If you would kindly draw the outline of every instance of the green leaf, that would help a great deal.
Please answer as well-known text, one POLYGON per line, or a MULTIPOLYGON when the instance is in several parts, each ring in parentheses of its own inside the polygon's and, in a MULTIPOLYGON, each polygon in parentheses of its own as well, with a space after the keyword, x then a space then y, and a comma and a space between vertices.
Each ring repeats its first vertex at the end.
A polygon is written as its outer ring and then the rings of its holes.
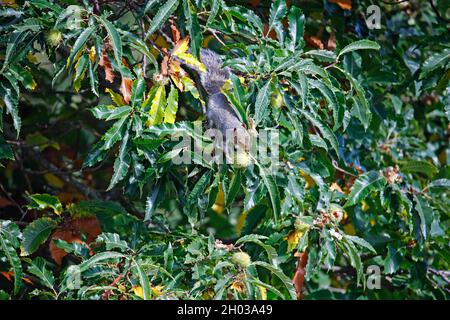
POLYGON ((0 228, 0 247, 6 256, 7 259, 12 268, 14 276, 14 292, 15 296, 19 291, 22 283, 22 274, 23 274, 21 262, 19 257, 13 245, 5 235, 3 228, 0 228))
POLYGON ((116 62, 117 62, 118 66, 122 66, 122 57, 123 53, 122 42, 119 33, 112 23, 102 17, 98 17, 99 21, 104 25, 106 29, 112 45, 116 62))
POLYGON ((212 0, 211 8, 206 25, 208 26, 208 27, 212 25, 219 11, 221 5, 221 1, 219 0, 212 0))
POLYGON ((117 142, 123 138, 125 123, 128 118, 128 115, 126 115, 114 123, 112 127, 108 130, 104 136, 103 135, 104 145, 102 146, 102 150, 107 150, 114 146, 117 142))
POLYGON ((260 123, 264 117, 266 117, 270 100, 270 95, 271 97, 272 91, 271 80, 270 80, 266 82, 266 83, 258 92, 255 103, 255 118, 254 120, 256 125, 260 123))
POLYGON ((423 196, 414 194, 414 198, 415 204, 415 209, 417 212, 419 216, 420 220, 420 230, 425 240, 426 239, 427 239, 430 228, 431 223, 434 215, 433 210, 430 206, 428 202, 423 196))
POLYGON ((87 42, 95 30, 96 29, 92 26, 83 31, 79 36, 75 42, 73 47, 72 48, 71 53, 69 57, 68 66, 71 67, 73 63, 75 58, 80 50, 84 47, 87 42))
POLYGON ((285 0, 276 0, 272 2, 271 8, 270 12, 269 23, 267 34, 273 29, 274 29, 276 25, 281 23, 281 21, 287 13, 287 9, 285 0))
POLYGON ((342 125, 344 116, 344 109, 342 105, 338 103, 337 99, 334 93, 331 88, 325 82, 313 80, 308 81, 312 86, 320 91, 327 101, 329 106, 333 112, 334 123, 333 130, 336 130, 342 125))
POLYGON ((386 183, 386 179, 375 171, 370 171, 360 176, 355 182, 348 196, 348 199, 344 207, 348 207, 359 203, 366 198, 366 197, 370 192, 379 191, 383 189, 386 183))
POLYGON ((434 188, 440 188, 438 187, 446 188, 450 188, 450 179, 437 179, 428 184, 427 189, 434 188))
POLYGON ((14 160, 14 154, 12 149, 10 145, 1 137, 0 138, 0 160, 3 159, 10 160, 14 160))
POLYGON ((29 196, 31 203, 26 206, 30 209, 43 210, 48 208, 52 209, 54 213, 58 214, 58 215, 62 213, 62 205, 58 198, 54 196, 47 194, 34 194, 29 196))
POLYGON ((231 181, 230 187, 227 193, 226 198, 226 206, 230 205, 234 200, 240 190, 242 183, 242 171, 240 170, 235 171, 235 172, 231 181))
POLYGON ((23 232, 23 240, 22 244, 23 248, 23 253, 21 254, 25 256, 31 254, 35 252, 39 247, 42 244, 46 241, 53 229, 57 227, 57 222, 49 218, 44 217, 35 220, 26 227, 23 232))
POLYGON ((421 160, 409 160, 411 161, 403 162, 401 164, 401 172, 405 173, 420 173, 424 174, 430 178, 434 176, 437 172, 438 171, 436 167, 434 165, 427 161, 421 160))
POLYGON ((106 245, 106 249, 108 250, 119 249, 123 251, 127 251, 130 250, 130 249, 127 243, 123 240, 121 240, 119 235, 115 233, 102 233, 97 237, 96 242, 104 243, 106 245))
POLYGON ((106 252, 101 252, 93 256, 89 259, 78 265, 78 268, 79 272, 83 272, 97 265, 101 262, 106 260, 117 259, 126 257, 124 254, 116 252, 108 251, 104 251, 106 252))
POLYGON ((296 293, 291 281, 280 269, 273 266, 265 262, 260 261, 256 261, 251 263, 251 265, 256 266, 260 266, 267 269, 270 272, 277 276, 282 282, 288 291, 291 299, 296 300, 297 298, 296 293))
POLYGON ((257 162, 256 163, 259 169, 259 172, 268 191, 273 211, 275 222, 277 222, 279 216, 281 211, 281 201, 279 191, 274 177, 261 165, 257 162))
POLYGON ((276 251, 273 247, 262 242, 261 240, 266 239, 268 237, 252 234, 249 235, 246 235, 237 240, 235 245, 238 245, 242 243, 246 243, 251 242, 256 244, 263 248, 266 252, 268 256, 268 258, 270 262, 274 267, 278 267, 278 255, 276 251))
POLYGON ((352 43, 344 47, 339 53, 338 58, 344 54, 354 51, 359 50, 380 50, 380 48, 379 44, 373 41, 364 39, 365 40, 360 40, 352 43))
POLYGON ((305 55, 316 59, 323 62, 333 62, 335 61, 337 57, 335 53, 333 51, 325 50, 311 50, 307 52, 306 51, 305 55))
POLYGON ((7 112, 10 114, 13 120, 13 125, 16 131, 18 137, 20 132, 21 126, 21 119, 19 115, 18 108, 19 98, 17 92, 8 87, 4 86, 4 84, 0 83, 0 92, 2 96, 4 104, 5 104, 7 112))
POLYGON ((121 143, 119 150, 119 153, 114 163, 114 172, 109 185, 106 191, 110 190, 127 175, 130 165, 131 158, 128 152, 127 148, 129 137, 129 132, 128 126, 123 137, 121 143))
POLYGON ((150 283, 147 275, 140 265, 137 261, 133 260, 139 277, 139 282, 141 286, 142 290, 143 298, 145 300, 150 300, 151 298, 151 294, 150 283))
POLYGON ((361 260, 361 259, 356 248, 353 243, 349 241, 345 238, 344 237, 342 242, 347 251, 347 253, 350 258, 350 262, 352 266, 356 269, 357 273, 357 285, 359 285, 360 281, 363 280, 364 276, 363 267, 361 260))
POLYGON ((136 108, 136 107, 140 107, 142 103, 142 101, 146 87, 146 83, 144 78, 140 75, 133 83, 131 97, 131 105, 136 108))
POLYGON ((186 26, 188 31, 191 38, 190 44, 192 51, 193 55, 198 58, 200 54, 200 50, 202 43, 202 32, 201 32, 196 10, 192 4, 190 0, 183 0, 183 6, 184 12, 186 19, 186 26))
POLYGON ((420 77, 422 78, 429 73, 434 70, 445 65, 449 60, 450 62, 450 48, 449 50, 448 48, 443 50, 443 51, 439 53, 435 53, 428 57, 423 64, 421 73, 420 77))
POLYGON ((31 264, 28 268, 28 272, 34 275, 39 278, 42 284, 48 288, 53 289, 54 284, 55 280, 53 275, 51 271, 50 270, 46 268, 46 262, 42 257, 38 257, 33 260, 31 264))
POLYGON ((291 6, 288 16, 289 31, 290 39, 291 37, 290 48, 293 51, 297 45, 303 42, 303 37, 305 21, 305 17, 301 9, 295 6, 291 6))
POLYGON ((363 247, 371 251, 372 253, 377 254, 376 250, 374 249, 372 245, 365 240, 359 237, 355 236, 348 235, 344 235, 345 238, 349 241, 353 242, 353 243, 363 247))
POLYGON ((356 93, 356 97, 352 97, 353 105, 354 106, 352 111, 360 121, 363 125, 364 129, 367 130, 369 126, 371 119, 372 115, 370 111, 369 104, 365 96, 365 93, 362 87, 358 82, 351 74, 339 68, 335 68, 344 74, 351 84, 356 93))
POLYGON ((126 106, 116 107, 112 105, 100 105, 90 109, 90 110, 94 116, 98 119, 102 119, 107 121, 112 120, 120 119, 129 114, 132 109, 132 107, 130 106, 126 106))
POLYGON ((307 111, 299 109, 299 110, 304 117, 316 127, 317 127, 324 138, 328 140, 338 156, 339 156, 339 148, 337 139, 332 130, 325 124, 321 121, 315 117, 309 114, 307 111))
POLYGON ((164 112, 164 122, 173 124, 175 122, 177 110, 178 110, 178 91, 172 84, 167 101, 167 105, 164 112))
POLYGON ((154 17, 151 22, 151 24, 146 34, 145 39, 147 39, 158 29, 162 26, 169 17, 177 8, 179 4, 179 0, 168 0, 162 5, 154 17))
POLYGON ((97 97, 99 97, 98 88, 98 80, 96 75, 94 72, 94 66, 91 60, 89 60, 89 75, 91 90, 97 97))

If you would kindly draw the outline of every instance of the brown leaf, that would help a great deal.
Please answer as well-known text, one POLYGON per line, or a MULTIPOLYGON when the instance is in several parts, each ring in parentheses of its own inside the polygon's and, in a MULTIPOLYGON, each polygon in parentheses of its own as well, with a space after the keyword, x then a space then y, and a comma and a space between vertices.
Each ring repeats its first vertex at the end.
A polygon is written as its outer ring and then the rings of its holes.
POLYGON ((336 37, 334 32, 332 33, 331 33, 328 39, 327 45, 327 49, 333 51, 336 49, 336 37))
POLYGON ((132 81, 131 79, 126 77, 122 77, 122 81, 121 83, 120 90, 124 99, 124 101, 128 104, 130 101, 131 97, 132 85, 132 81))
POLYGON ((53 241, 55 239, 60 239, 65 241, 69 243, 77 242, 83 244, 89 248, 88 244, 94 241, 101 232, 100 226, 97 219, 95 218, 82 218, 70 220, 67 224, 60 228, 54 231, 51 237, 49 248, 52 259, 60 266, 63 258, 68 254, 64 250, 57 247, 56 246, 53 241), (81 240, 82 234, 86 234, 86 242, 81 240))
POLYGON ((174 23, 173 19, 171 19, 170 22, 170 26, 172 34, 172 38, 175 44, 177 44, 179 42, 180 38, 180 32, 174 23))
POLYGON ((292 281, 293 284, 297 294, 297 298, 300 299, 302 298, 302 289, 306 272, 305 268, 307 263, 308 258, 308 254, 306 250, 305 252, 297 252, 293 255, 297 258, 297 268, 292 281))
POLYGON ((338 5, 340 7, 345 10, 351 10, 352 8, 352 0, 329 0, 330 3, 334 3, 338 5))
POLYGON ((105 79, 111 83, 113 83, 115 78, 114 71, 111 65, 111 63, 108 57, 107 52, 105 49, 103 49, 102 54, 99 61, 99 66, 100 66, 104 69, 105 73, 105 79))
POLYGON ((304 38, 308 45, 309 45, 312 47, 317 48, 322 50, 324 49, 324 45, 320 39, 321 38, 319 38, 315 36, 309 36, 305 35, 304 38))

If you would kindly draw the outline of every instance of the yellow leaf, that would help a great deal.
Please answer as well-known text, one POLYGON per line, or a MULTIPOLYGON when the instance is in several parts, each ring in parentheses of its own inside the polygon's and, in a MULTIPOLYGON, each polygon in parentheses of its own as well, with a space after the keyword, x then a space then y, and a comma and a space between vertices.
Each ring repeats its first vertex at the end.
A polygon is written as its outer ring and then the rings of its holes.
POLYGON ((30 52, 27 55, 27 60, 32 63, 35 64, 39 63, 38 62, 38 61, 37 57, 30 52))
POLYGON ((246 219, 248 214, 248 212, 243 212, 238 218, 236 225, 236 231, 239 235, 245 224, 246 219))
POLYGON ((159 124, 162 122, 164 114, 164 110, 163 106, 165 105, 165 90, 164 86, 159 86, 157 89, 155 94, 151 103, 150 112, 149 110, 150 119, 146 122, 147 126, 151 126, 159 124))
POLYGON ((191 54, 187 53, 181 53, 177 55, 180 59, 181 59, 187 64, 194 67, 200 71, 201 72, 206 72, 206 68, 203 63, 202 63, 196 58, 191 54))
POLYGON ((176 56, 179 56, 179 54, 182 54, 186 52, 188 48, 189 40, 189 36, 186 37, 178 42, 174 48, 172 54, 176 56))
POLYGON ((185 76, 181 78, 181 81, 185 89, 185 90, 190 92, 194 98, 199 99, 200 96, 198 91, 196 87, 195 88, 195 84, 192 79, 191 79, 187 76, 185 76))
POLYGON ((292 230, 285 238, 286 242, 287 240, 288 246, 288 251, 291 251, 295 249, 299 241, 303 235, 304 233, 304 231, 296 230, 292 230))
POLYGON ((151 290, 155 297, 158 297, 162 295, 163 293, 162 289, 163 291, 164 286, 160 285, 156 285, 158 286, 153 286, 152 285, 151 290))
POLYGON ((222 214, 224 210, 224 193, 221 185, 219 185, 218 190, 218 192, 216 196, 215 202, 211 208, 212 210, 218 214, 222 214))
POLYGON ((126 104, 122 96, 119 94, 115 92, 109 88, 107 88, 106 87, 105 92, 109 93, 111 98, 116 105, 118 106, 122 106, 126 105, 126 104))
POLYGON ((310 175, 306 173, 302 170, 300 168, 299 173, 305 180, 306 182, 305 188, 308 189, 314 186, 315 184, 315 182, 310 175))
POLYGON ((64 185, 64 182, 59 178, 53 174, 52 173, 48 173, 44 175, 44 179, 47 181, 50 186, 61 189, 64 185))
POLYGON ((353 224, 351 223, 344 225, 344 227, 343 228, 345 233, 349 235, 356 235, 356 230, 353 224))
POLYGON ((265 287, 261 286, 258 285, 258 287, 260 291, 261 296, 261 300, 267 300, 267 289, 265 287))
POLYGON ((92 46, 90 49, 89 54, 89 58, 92 63, 95 63, 96 59, 96 53, 95 46, 92 46))
POLYGON ((143 291, 141 286, 136 286, 132 287, 132 289, 134 294, 142 299, 143 299, 143 291))
POLYGON ((364 212, 368 211, 370 208, 370 207, 365 200, 362 200, 362 205, 361 210, 364 212))

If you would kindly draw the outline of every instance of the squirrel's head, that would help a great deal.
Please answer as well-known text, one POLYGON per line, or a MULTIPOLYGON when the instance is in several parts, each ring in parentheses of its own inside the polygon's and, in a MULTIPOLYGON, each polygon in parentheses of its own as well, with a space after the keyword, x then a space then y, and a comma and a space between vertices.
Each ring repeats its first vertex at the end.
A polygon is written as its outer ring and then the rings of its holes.
POLYGON ((201 49, 201 62, 206 66, 206 72, 201 73, 201 81, 203 86, 208 94, 213 94, 218 93, 225 83, 230 77, 230 69, 226 67, 224 69, 222 66, 222 60, 219 55, 212 51, 207 49, 201 49))

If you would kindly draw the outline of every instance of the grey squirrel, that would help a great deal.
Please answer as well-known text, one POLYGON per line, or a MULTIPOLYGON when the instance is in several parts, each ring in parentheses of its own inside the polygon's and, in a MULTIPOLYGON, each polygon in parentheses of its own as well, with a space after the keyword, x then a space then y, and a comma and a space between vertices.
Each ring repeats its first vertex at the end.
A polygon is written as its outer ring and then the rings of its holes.
MULTIPOLYGON (((206 68, 206 72, 201 72, 200 77, 201 83, 207 94, 207 106, 206 115, 208 122, 208 127, 220 130, 224 138, 228 135, 233 134, 234 149, 241 162, 247 163, 250 159, 242 159, 243 155, 241 151, 249 152, 250 146, 250 135, 245 126, 240 120, 234 110, 221 90, 228 79, 229 81, 231 70, 227 67, 223 67, 223 62, 219 55, 213 51, 208 49, 201 49, 200 55, 200 59, 206 68)), ((228 155, 227 146, 225 146, 226 155, 228 155)))

